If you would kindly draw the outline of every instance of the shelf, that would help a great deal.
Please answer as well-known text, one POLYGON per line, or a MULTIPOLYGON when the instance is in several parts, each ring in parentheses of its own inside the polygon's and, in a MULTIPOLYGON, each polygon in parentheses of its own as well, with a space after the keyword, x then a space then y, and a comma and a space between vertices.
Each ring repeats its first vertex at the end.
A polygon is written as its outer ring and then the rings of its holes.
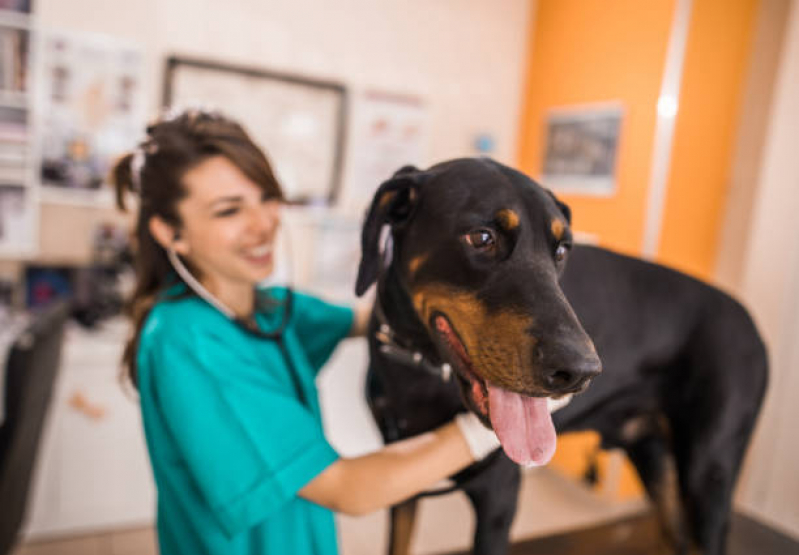
POLYGON ((16 11, 0 9, 0 27, 10 27, 19 29, 30 30, 32 26, 30 14, 16 11))
POLYGON ((39 191, 40 195, 39 200, 44 203, 67 205, 83 207, 100 208, 114 208, 115 204, 115 194, 111 187, 106 185, 99 189, 88 189, 72 188, 50 185, 45 182, 40 185, 39 191))
POLYGON ((24 110, 28 110, 28 93, 24 91, 4 90, 0 90, 0 107, 14 108, 24 110))

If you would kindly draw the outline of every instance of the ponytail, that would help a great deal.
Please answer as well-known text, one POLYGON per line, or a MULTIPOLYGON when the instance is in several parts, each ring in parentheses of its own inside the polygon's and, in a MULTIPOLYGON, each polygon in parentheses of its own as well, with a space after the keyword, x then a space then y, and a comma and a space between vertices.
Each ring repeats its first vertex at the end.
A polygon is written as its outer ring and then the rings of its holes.
MULTIPOLYGON (((170 271, 170 267, 162 247, 155 241, 148 229, 150 215, 148 210, 140 206, 133 238, 134 266, 136 284, 132 295, 125 305, 125 313, 133 322, 133 331, 125 346, 122 359, 124 370, 124 376, 138 389, 138 377, 136 365, 136 354, 142 329, 145 321, 156 302, 158 293, 163 289, 170 271)), ((134 158, 134 153, 129 153, 118 160, 111 172, 111 180, 116 192, 117 207, 122 211, 127 211, 126 198, 129 193, 139 193, 135 184, 131 164, 134 158)))
POLYGON ((116 195, 116 202, 117 206, 120 211, 126 212, 127 208, 125 204, 126 193, 136 193, 134 183, 131 165, 135 154, 131 152, 119 159, 112 170, 111 175, 111 181, 114 186, 116 195))

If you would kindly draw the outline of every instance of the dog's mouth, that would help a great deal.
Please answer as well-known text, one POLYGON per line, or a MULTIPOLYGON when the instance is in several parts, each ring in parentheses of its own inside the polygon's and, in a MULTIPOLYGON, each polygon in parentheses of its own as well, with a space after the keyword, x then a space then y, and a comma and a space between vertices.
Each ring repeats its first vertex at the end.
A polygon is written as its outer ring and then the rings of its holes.
POLYGON ((458 381, 468 405, 481 419, 487 425, 494 429, 506 454, 516 463, 525 466, 538 466, 546 464, 554 455, 556 444, 556 435, 549 408, 549 398, 541 396, 529 396, 502 388, 482 378, 480 373, 475 367, 463 342, 446 316, 440 313, 432 315, 432 326, 437 332, 440 344, 450 356, 458 381))

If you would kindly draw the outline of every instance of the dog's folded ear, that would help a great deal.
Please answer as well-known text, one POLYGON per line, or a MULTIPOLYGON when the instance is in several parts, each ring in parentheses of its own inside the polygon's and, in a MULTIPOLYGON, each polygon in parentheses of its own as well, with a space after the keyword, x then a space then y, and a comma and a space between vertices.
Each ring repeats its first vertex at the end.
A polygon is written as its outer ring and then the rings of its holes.
POLYGON ((554 201, 563 214, 569 224, 571 225, 572 219, 571 210, 569 206, 561 201, 548 189, 544 189, 554 201))
POLYGON ((424 172, 412 166, 404 166, 396 172, 391 178, 380 185, 367 212, 362 231, 362 253, 355 290, 356 294, 360 296, 377 280, 383 253, 380 250, 381 231, 384 225, 389 225, 394 228, 403 224, 411 218, 419 196, 419 189, 425 177, 424 172))

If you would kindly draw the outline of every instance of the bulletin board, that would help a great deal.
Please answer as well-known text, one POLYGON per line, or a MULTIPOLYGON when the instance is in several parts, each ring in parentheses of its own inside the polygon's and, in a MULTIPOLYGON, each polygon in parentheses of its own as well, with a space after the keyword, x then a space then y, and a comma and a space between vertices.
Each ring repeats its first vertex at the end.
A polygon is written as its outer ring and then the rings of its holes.
POLYGON ((48 30, 41 35, 41 77, 39 93, 39 104, 41 115, 41 150, 40 175, 44 193, 50 201, 67 202, 82 202, 111 204, 113 197, 111 189, 105 186, 112 166, 121 155, 135 147, 141 137, 145 122, 145 111, 143 78, 144 56, 140 46, 108 36, 48 30))
POLYGON ((239 121, 258 145, 264 149, 289 202, 295 204, 333 204, 339 191, 343 158, 347 100, 346 89, 342 84, 261 69, 205 60, 173 56, 167 60, 162 104, 167 108, 200 107, 217 109, 239 121))

